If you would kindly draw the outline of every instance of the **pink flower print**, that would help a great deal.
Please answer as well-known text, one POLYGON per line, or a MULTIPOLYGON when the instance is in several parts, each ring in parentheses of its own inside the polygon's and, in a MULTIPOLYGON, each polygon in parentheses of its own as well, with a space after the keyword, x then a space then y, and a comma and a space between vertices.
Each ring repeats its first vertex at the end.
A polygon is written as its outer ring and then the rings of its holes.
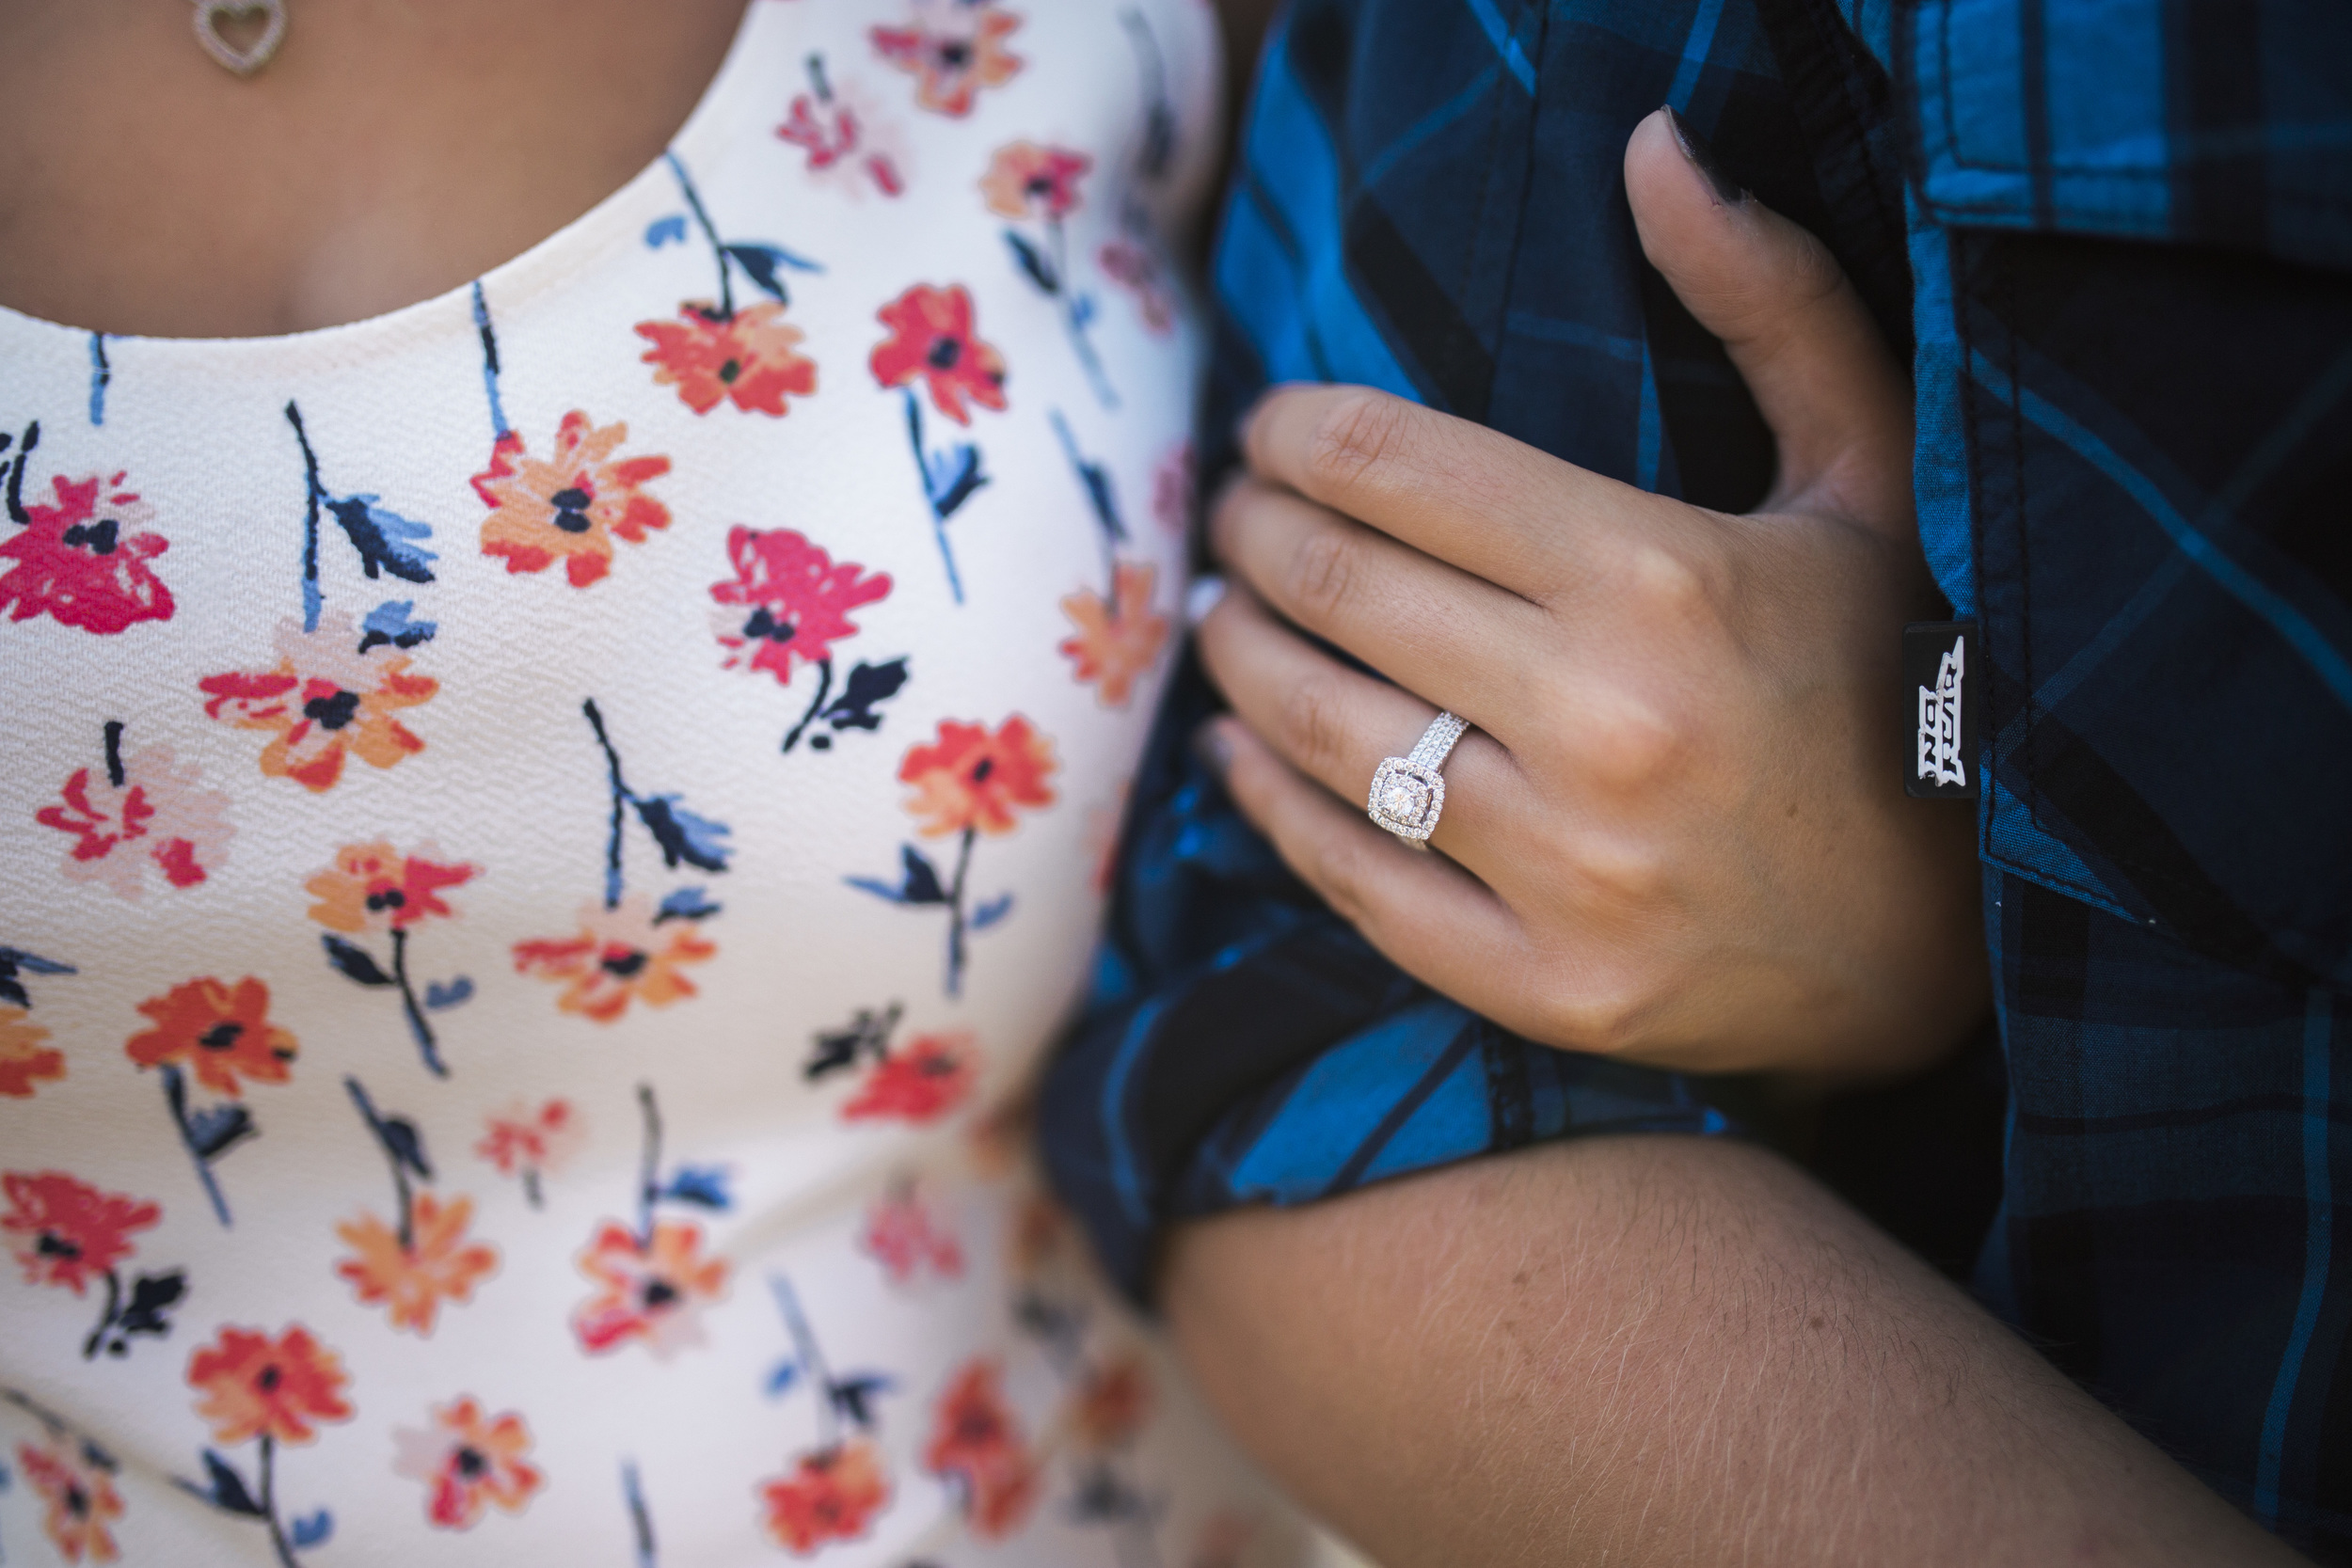
POLYGON ((1180 538, 1189 535, 1198 495, 1198 462, 1193 443, 1187 439, 1172 447, 1162 458, 1154 469, 1152 510, 1155 521, 1167 531, 1180 538))
POLYGON ((1172 334, 1177 320, 1175 296, 1167 284, 1158 259, 1149 247, 1132 238, 1121 237, 1104 244, 1098 252, 1097 261, 1102 271, 1134 296, 1147 330, 1157 338, 1172 334))
POLYGON ((792 530, 759 531, 738 525, 730 531, 726 549, 737 578, 713 585, 709 594, 721 608, 716 616, 717 638, 727 650, 725 667, 765 670, 780 684, 789 684, 796 659, 811 667, 830 657, 832 644, 858 633, 848 612, 885 598, 893 583, 886 574, 865 575, 866 569, 854 562, 834 563, 826 551, 792 530))
POLYGON ((61 785, 59 801, 35 813, 37 822, 74 837, 61 866, 69 880, 101 883, 125 900, 137 901, 143 895, 150 870, 158 873, 166 886, 181 889, 196 886, 225 862, 234 830, 228 819, 229 795, 203 787, 200 769, 179 764, 169 747, 152 746, 115 761, 115 771, 77 768, 61 785))
POLYGON ((241 728, 263 731, 272 736, 259 761, 266 776, 290 778, 316 794, 332 789, 341 778, 348 753, 377 768, 389 768, 424 749, 425 742, 394 716, 401 710, 429 702, 439 689, 435 678, 409 673, 410 659, 391 644, 379 644, 361 653, 359 629, 345 612, 324 613, 315 631, 305 632, 299 620, 281 622, 274 641, 278 662, 268 671, 226 673, 199 680, 208 716, 241 728))
POLYGON ((53 477, 54 501, 24 505, 22 529, 0 543, 0 607, 20 623, 45 613, 63 625, 99 634, 116 634, 143 620, 169 620, 175 610, 173 596, 149 563, 170 547, 164 536, 146 531, 154 510, 136 494, 122 488, 124 473, 106 479, 53 477))
POLYGON ((940 1279, 961 1278, 964 1270, 964 1253, 953 1233, 940 1227, 911 1182, 896 1188, 868 1210, 859 1249, 875 1259, 894 1285, 905 1286, 915 1282, 926 1270, 940 1279))
POLYGON ((896 68, 917 77, 917 101, 923 108, 955 118, 968 116, 981 88, 1002 86, 1019 72, 1025 62, 1005 48, 1003 40, 1022 25, 1022 18, 989 0, 930 0, 917 5, 912 24, 902 27, 875 26, 868 35, 879 55, 896 68))
POLYGON ((794 97, 787 119, 776 128, 777 138, 804 151, 806 172, 813 182, 856 197, 869 184, 887 198, 904 194, 908 158, 905 136, 894 119, 883 113, 855 81, 831 82, 818 58, 810 61, 811 91, 794 97))
POLYGON ((476 1155, 491 1163, 502 1176, 520 1176, 530 1203, 535 1208, 543 1206, 542 1177, 560 1173, 586 1141, 585 1121, 569 1101, 559 1098, 543 1101, 534 1110, 527 1101, 517 1101, 486 1117, 485 1137, 475 1146, 476 1155))

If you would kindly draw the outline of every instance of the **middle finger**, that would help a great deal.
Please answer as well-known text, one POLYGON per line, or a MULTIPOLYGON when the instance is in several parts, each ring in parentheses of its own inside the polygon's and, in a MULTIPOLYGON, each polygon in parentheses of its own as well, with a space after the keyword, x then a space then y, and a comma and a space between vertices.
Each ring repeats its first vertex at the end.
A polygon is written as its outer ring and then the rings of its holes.
POLYGON ((1344 649, 1387 676, 1509 741, 1511 716, 1522 708, 1528 654, 1544 643, 1549 625, 1542 608, 1287 491, 1245 477, 1227 491, 1211 520, 1211 538, 1217 556, 1290 622, 1344 649))

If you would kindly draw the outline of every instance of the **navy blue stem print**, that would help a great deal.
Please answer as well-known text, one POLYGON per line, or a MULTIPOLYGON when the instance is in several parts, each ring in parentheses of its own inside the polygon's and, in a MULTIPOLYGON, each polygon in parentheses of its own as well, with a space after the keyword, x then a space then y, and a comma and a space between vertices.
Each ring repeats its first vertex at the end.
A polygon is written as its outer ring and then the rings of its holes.
POLYGON ((666 1177, 661 1174, 663 1126, 655 1091, 650 1083, 640 1083, 637 1092, 643 1124, 641 1166, 637 1196, 638 1222, 635 1234, 641 1251, 652 1246, 657 1208, 663 1203, 685 1206, 713 1212, 727 1212, 732 1207, 727 1166, 681 1164, 666 1177))
POLYGON ((106 352, 104 333, 91 332, 89 342, 89 355, 91 365, 91 378, 88 404, 89 423, 95 427, 103 426, 106 394, 111 379, 111 369, 106 352))
POLYGON ((964 594, 946 530, 946 522, 978 490, 991 482, 982 469, 979 449, 971 442, 957 442, 935 452, 926 447, 920 401, 912 386, 904 390, 910 440, 933 522, 935 538, 943 559, 955 604, 964 604, 964 594))
POLYGON ((473 315, 483 352, 485 386, 494 436, 494 445, 505 442, 512 433, 503 411, 499 380, 501 368, 497 341, 481 283, 477 280, 471 288, 473 315))
POLYGON ((901 845, 900 880, 895 885, 874 878, 852 877, 845 879, 849 885, 904 907, 944 907, 948 912, 945 989, 948 997, 958 997, 966 962, 968 934, 987 930, 1009 913, 1013 900, 1009 893, 968 909, 966 891, 972 853, 978 831, 969 826, 961 832, 953 877, 944 881, 937 867, 922 850, 912 845, 901 845))
POLYGON ((160 1070, 168 1110, 220 1225, 230 1227, 233 1220, 213 1168, 215 1162, 239 1144, 260 1133, 247 1107, 234 1101, 205 1107, 190 1107, 184 1071, 176 1065, 164 1065, 160 1070))
POLYGON ((814 723, 830 724, 830 734, 821 728, 806 736, 811 751, 830 750, 834 736, 850 730, 878 731, 883 716, 874 710, 877 705, 896 696, 909 679, 909 659, 903 657, 877 665, 859 662, 852 669, 838 698, 828 704, 833 689, 834 667, 831 657, 818 660, 819 688, 803 716, 783 740, 781 752, 788 755, 814 723))
POLYGON ((403 927, 391 930, 389 968, 380 964, 372 953, 353 942, 330 933, 322 933, 322 943, 330 966, 357 984, 373 989, 396 988, 402 999, 405 1018, 426 1069, 437 1077, 450 1077, 428 1014, 460 1006, 475 993, 471 979, 462 974, 447 982, 431 982, 421 998, 412 981, 406 960, 410 932, 403 927))
MULTIPOLYGON (((682 161, 673 152, 664 155, 696 224, 712 251, 719 281, 718 322, 733 321, 736 311, 733 277, 738 268, 751 284, 781 305, 789 304, 788 292, 779 275, 779 268, 813 274, 823 271, 820 264, 770 243, 723 242, 682 161)), ((658 222, 648 230, 647 241, 657 247, 683 237, 683 225, 673 218, 658 222)))
POLYGON ((1069 424, 1058 409, 1049 410, 1049 418, 1073 469, 1088 498, 1096 525, 1103 556, 1105 603, 1115 608, 1118 604, 1117 548, 1131 537, 1120 515, 1113 481, 1104 464, 1084 457, 1069 424))
POLYGON ((85 1360, 94 1360, 102 1352, 118 1358, 128 1354, 132 1339, 138 1337, 167 1338, 170 1330, 169 1312, 184 1298, 187 1289, 185 1270, 174 1269, 157 1274, 140 1274, 132 1280, 126 1295, 119 1271, 110 1267, 106 1273, 107 1293, 103 1312, 85 1340, 82 1353, 85 1360))
MULTIPOLYGON (((686 811, 678 795, 641 795, 629 786, 625 775, 622 761, 596 700, 585 699, 581 707, 606 761, 611 802, 610 828, 606 855, 604 902, 607 910, 618 908, 625 892, 624 846, 629 815, 633 813, 655 842, 670 870, 690 866, 717 875, 727 870, 729 826, 686 811)), ((684 888, 671 894, 661 904, 656 923, 673 919, 703 919, 719 912, 719 907, 707 902, 700 888, 684 888)))
POLYGON ((812 1053, 803 1068, 804 1078, 811 1084, 834 1073, 856 1067, 862 1061, 882 1062, 888 1058, 890 1038, 902 1016, 902 1005, 894 1001, 881 1014, 870 1008, 860 1008, 846 1027, 819 1032, 814 1037, 812 1053))
MULTIPOLYGON (((436 581, 430 563, 437 557, 422 544, 433 533, 429 525, 401 516, 383 505, 375 494, 335 495, 323 485, 319 462, 295 402, 289 401, 282 411, 297 438, 305 464, 307 491, 303 578, 305 632, 317 632, 325 601, 320 586, 322 515, 333 516, 358 555, 364 576, 373 581, 386 575, 412 583, 426 584, 436 581)), ((366 618, 361 652, 387 641, 409 648, 431 639, 437 627, 409 619, 414 601, 382 604, 366 618)))
POLYGON ((406 1117, 380 1116, 358 1079, 346 1075, 344 1085, 358 1112, 386 1158, 395 1189, 398 1242, 404 1253, 414 1251, 414 1195, 409 1179, 411 1173, 420 1180, 430 1181, 434 1179, 418 1128, 406 1117))
POLYGON ((637 1465, 632 1459, 622 1462, 622 1485, 626 1503, 631 1522, 636 1568, 659 1568, 659 1553, 650 1513, 644 1496, 637 1465))
POLYGON ((253 1483, 210 1448, 202 1451, 208 1477, 203 1484, 174 1477, 174 1483, 183 1491, 225 1513, 263 1521, 279 1568, 301 1568, 295 1551, 324 1544, 333 1536, 332 1517, 325 1508, 287 1524, 280 1517, 275 1485, 276 1435, 266 1432, 260 1434, 257 1474, 253 1483))
POLYGON ((878 1397, 897 1390, 897 1381, 886 1373, 864 1371, 836 1376, 831 1369, 787 1277, 771 1275, 770 1283, 793 1347, 792 1356, 778 1363, 769 1376, 767 1393, 777 1399, 803 1383, 818 1394, 818 1453, 829 1453, 840 1448, 847 1428, 870 1434, 879 1425, 878 1397))
POLYGON ((68 964, 44 958, 21 948, 0 944, 0 1003, 30 1010, 34 1002, 22 977, 28 974, 45 977, 73 975, 78 972, 68 964))
POLYGON ((1075 288, 1069 264, 1066 226, 1063 217, 1051 214, 1043 219, 1046 239, 1044 247, 1009 225, 1004 233, 1019 270, 1044 294, 1057 303, 1063 326, 1093 391, 1105 410, 1116 410, 1120 404, 1111 386, 1089 333, 1096 311, 1092 295, 1075 288))
MULTIPOLYGON (((40 427, 38 420, 29 422, 16 447, 15 457, 7 465, 4 492, 5 507, 9 519, 19 525, 29 525, 31 519, 23 503, 22 490, 25 470, 30 456, 40 441, 40 427)), ((9 445, 9 437, 0 434, 0 453, 6 453, 9 445)))

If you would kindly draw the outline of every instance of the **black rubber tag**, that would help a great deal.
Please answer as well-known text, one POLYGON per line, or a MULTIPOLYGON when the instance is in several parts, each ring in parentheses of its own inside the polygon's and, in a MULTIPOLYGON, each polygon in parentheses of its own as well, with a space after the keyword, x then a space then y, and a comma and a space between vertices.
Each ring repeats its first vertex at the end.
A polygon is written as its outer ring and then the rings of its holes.
POLYGON ((1915 730, 1914 762, 1906 776, 1906 792, 1912 797, 1970 799, 1979 797, 1980 691, 1977 623, 1914 623, 1904 628, 1902 660, 1905 689, 1912 699, 1911 720, 1915 730))

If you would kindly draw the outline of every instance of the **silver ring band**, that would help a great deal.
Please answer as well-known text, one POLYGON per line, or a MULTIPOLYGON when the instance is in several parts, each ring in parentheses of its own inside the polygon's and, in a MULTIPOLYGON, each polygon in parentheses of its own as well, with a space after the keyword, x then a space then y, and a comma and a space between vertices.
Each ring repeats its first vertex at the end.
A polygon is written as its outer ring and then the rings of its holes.
POLYGON ((1385 758, 1375 774, 1367 800, 1367 813, 1375 823, 1410 847, 1423 850, 1442 814, 1446 785, 1440 769, 1454 746, 1470 726, 1468 721, 1450 712, 1440 710, 1408 755, 1385 758))

